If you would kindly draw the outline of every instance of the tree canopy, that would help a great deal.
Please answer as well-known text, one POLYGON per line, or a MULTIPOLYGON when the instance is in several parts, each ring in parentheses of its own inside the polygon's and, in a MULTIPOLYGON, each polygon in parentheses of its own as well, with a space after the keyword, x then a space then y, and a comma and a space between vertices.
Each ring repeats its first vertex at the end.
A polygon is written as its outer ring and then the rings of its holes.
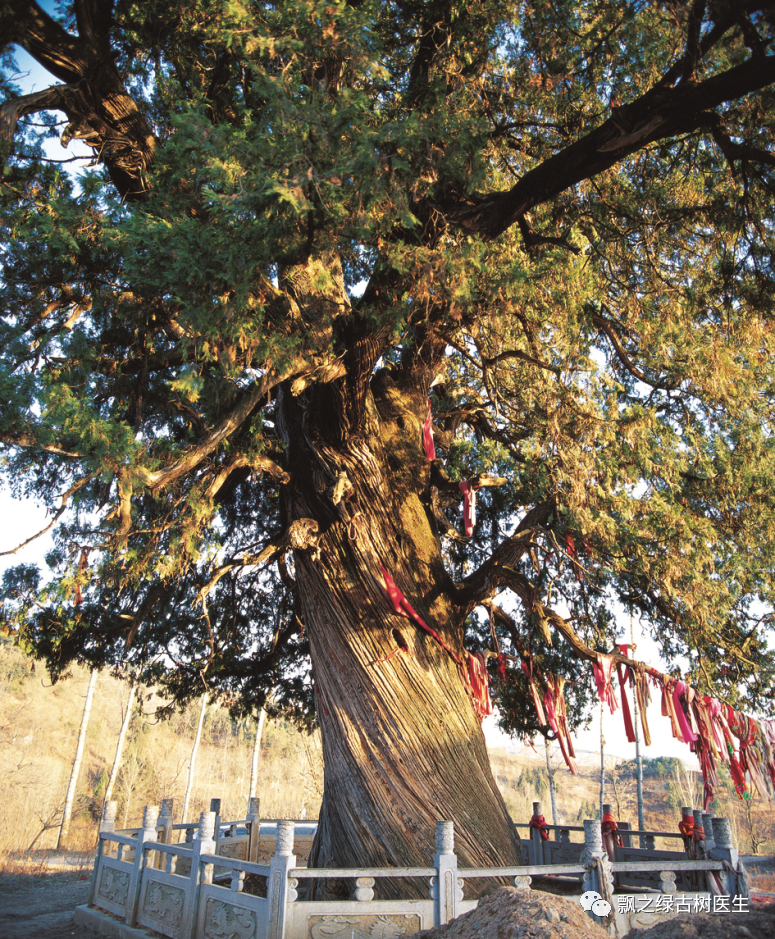
MULTIPOLYGON (((582 719, 591 684, 586 659, 613 646, 616 603, 637 611, 669 662, 688 657, 691 684, 734 704, 771 712, 775 660, 768 641, 775 572, 774 310, 775 5, 769 1, 471 0, 332 0, 63 3, 50 15, 34 2, 8 0, 0 12, 3 57, 0 331, 0 437, 7 485, 50 506, 55 540, 46 575, 27 565, 5 572, 4 624, 58 676, 74 661, 94 665, 132 663, 180 702, 207 689, 246 711, 262 705, 268 692, 306 721, 321 707, 309 678, 311 602, 299 598, 335 550, 367 624, 379 573, 364 560, 369 505, 350 467, 326 474, 307 452, 383 453, 386 507, 409 533, 429 525, 420 599, 401 588, 423 617, 442 596, 451 613, 434 627, 454 649, 494 648, 576 681, 568 695, 572 721, 582 719), (24 96, 14 82, 13 43, 25 48, 58 82, 24 96), (42 145, 51 137, 86 142, 94 158, 64 167, 42 145), (465 535, 460 481, 480 485, 477 525, 465 535), (422 446, 429 394, 435 459, 422 446)), ((536 730, 527 676, 510 666, 506 682, 492 686, 512 730, 536 730)), ((407 655, 407 628, 385 631, 385 653, 407 655)))

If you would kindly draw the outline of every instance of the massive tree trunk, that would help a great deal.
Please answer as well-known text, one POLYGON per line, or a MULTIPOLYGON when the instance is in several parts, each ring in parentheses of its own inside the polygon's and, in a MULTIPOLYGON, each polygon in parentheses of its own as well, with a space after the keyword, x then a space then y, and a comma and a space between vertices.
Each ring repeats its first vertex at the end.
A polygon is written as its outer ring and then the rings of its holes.
POLYGON ((430 467, 422 448, 422 422, 427 404, 426 392, 396 380, 388 368, 377 374, 365 396, 359 431, 336 443, 320 434, 320 426, 330 425, 331 390, 309 389, 296 398, 285 388, 278 398, 278 412, 292 478, 285 495, 286 522, 300 533, 294 554, 298 610, 309 636, 325 767, 325 790, 311 864, 327 867, 362 865, 428 865, 433 860, 435 821, 451 818, 455 824, 457 850, 464 866, 518 863, 518 840, 492 775, 482 729, 464 678, 467 655, 463 645, 464 617, 451 600, 453 585, 445 570, 430 503, 430 467), (383 565, 421 619, 440 636, 437 640, 413 620, 397 615, 388 599, 381 570, 383 565), (304 542, 304 535, 315 527, 304 519, 317 523, 318 534, 304 542))

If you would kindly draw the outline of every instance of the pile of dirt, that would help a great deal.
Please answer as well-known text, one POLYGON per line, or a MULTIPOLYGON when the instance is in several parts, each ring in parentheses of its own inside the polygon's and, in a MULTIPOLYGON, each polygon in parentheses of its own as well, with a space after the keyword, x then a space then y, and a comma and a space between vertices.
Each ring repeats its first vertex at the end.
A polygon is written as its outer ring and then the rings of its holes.
MULTIPOLYGON (((519 890, 504 886, 492 895, 481 900, 477 908, 446 925, 419 933, 416 939, 611 939, 609 933, 591 919, 576 899, 570 899, 536 890, 519 890)), ((623 939, 775 939, 775 904, 748 912, 682 914, 646 929, 632 929, 623 939)))
POLYGON ((593 921, 582 908, 578 901, 534 890, 520 890, 510 887, 501 887, 492 895, 481 900, 477 908, 446 925, 418 933, 418 939, 610 939, 608 933, 593 921))
POLYGON ((682 914, 646 929, 634 929, 627 933, 625 939, 773 939, 775 935, 775 903, 760 909, 755 909, 750 912, 682 914))

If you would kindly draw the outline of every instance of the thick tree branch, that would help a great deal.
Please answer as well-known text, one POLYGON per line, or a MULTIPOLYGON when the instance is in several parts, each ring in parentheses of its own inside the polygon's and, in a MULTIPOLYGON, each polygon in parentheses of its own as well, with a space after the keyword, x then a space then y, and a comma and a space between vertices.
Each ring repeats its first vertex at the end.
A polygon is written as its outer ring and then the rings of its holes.
POLYGON ((600 126, 531 170, 511 190, 484 197, 473 197, 468 201, 438 202, 437 207, 451 226, 489 238, 497 237, 530 210, 580 182, 607 170, 652 142, 692 132, 717 120, 711 109, 775 83, 775 56, 754 57, 740 65, 698 83, 684 82, 673 88, 658 85, 628 105, 615 109, 615 114, 600 126))
POLYGON ((502 581, 502 571, 504 567, 512 568, 529 548, 532 537, 538 528, 544 526, 555 510, 555 501, 550 499, 536 506, 528 512, 520 522, 514 533, 498 545, 487 560, 475 571, 463 580, 454 597, 454 602, 465 609, 467 615, 477 604, 491 597, 502 581))
MULTIPOLYGON (((77 21, 84 31, 80 37, 72 36, 42 10, 37 3, 26 0, 10 0, 0 22, 11 42, 17 42, 51 73, 69 85, 68 89, 58 92, 50 88, 34 109, 54 108, 65 112, 70 122, 62 136, 63 145, 73 138, 82 139, 97 152, 99 160, 105 163, 120 194, 127 198, 140 198, 146 193, 145 177, 154 156, 156 141, 148 122, 126 90, 109 49, 108 36, 112 4, 101 5, 92 0, 83 0, 76 5, 77 21)), ((8 113, 0 126, 0 130, 6 137, 12 117, 14 127, 20 113, 31 113, 31 96, 26 96, 21 107, 7 102, 8 113)))
POLYGON ((611 322, 598 314, 592 314, 591 320, 607 337, 619 360, 626 370, 636 378, 654 388, 669 391, 675 390, 679 385, 679 381, 666 382, 650 378, 634 363, 622 344, 621 338, 615 330, 611 322))

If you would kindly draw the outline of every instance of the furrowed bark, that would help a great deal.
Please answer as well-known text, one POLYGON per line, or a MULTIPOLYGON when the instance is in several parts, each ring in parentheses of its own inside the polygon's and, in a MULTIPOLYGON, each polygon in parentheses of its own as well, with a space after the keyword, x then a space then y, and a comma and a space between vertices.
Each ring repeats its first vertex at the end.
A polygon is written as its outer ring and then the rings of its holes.
POLYGON ((368 399, 361 433, 340 444, 322 440, 307 420, 315 408, 283 391, 278 400, 282 433, 294 471, 285 492, 286 520, 316 519, 321 534, 312 548, 294 551, 300 611, 309 637, 325 766, 325 791, 311 863, 318 866, 389 865, 426 865, 433 856, 435 821, 452 818, 456 829, 456 849, 464 865, 513 864, 519 858, 518 841, 492 775, 482 730, 453 656, 464 662, 463 619, 444 589, 448 583, 430 511, 422 501, 429 487, 430 471, 421 449, 420 419, 410 414, 423 408, 424 395, 405 406, 401 430, 394 419, 398 402, 368 399), (453 651, 447 651, 418 625, 393 613, 379 576, 382 563, 412 606, 453 651), (347 474, 347 496, 334 504, 334 490, 341 473, 347 474))

